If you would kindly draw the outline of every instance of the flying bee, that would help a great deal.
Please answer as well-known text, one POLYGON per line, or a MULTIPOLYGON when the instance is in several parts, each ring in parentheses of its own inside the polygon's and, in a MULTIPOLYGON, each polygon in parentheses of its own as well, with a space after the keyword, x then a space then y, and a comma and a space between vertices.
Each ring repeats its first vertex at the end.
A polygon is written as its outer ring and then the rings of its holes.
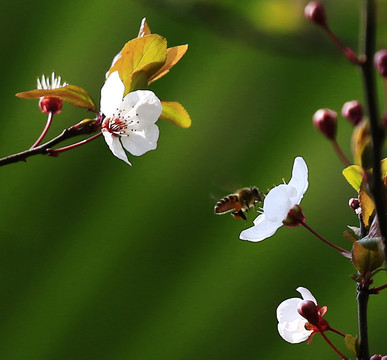
POLYGON ((248 187, 238 190, 235 194, 231 194, 219 200, 216 204, 214 208, 215 214, 224 214, 230 212, 233 217, 237 219, 241 218, 246 221, 246 217, 245 212, 248 212, 250 207, 255 207, 256 204, 262 201, 261 195, 257 187, 248 187))

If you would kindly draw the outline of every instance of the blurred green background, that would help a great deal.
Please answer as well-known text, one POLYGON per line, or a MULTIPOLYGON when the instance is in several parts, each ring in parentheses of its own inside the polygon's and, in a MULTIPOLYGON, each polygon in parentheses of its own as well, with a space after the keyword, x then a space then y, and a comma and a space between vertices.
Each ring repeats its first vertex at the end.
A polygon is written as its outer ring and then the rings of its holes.
MULTIPOLYGON (((275 236, 257 244, 238 240, 239 232, 251 224, 255 214, 249 214, 248 223, 212 214, 215 201, 238 188, 255 185, 264 190, 289 179, 294 158, 302 155, 309 166, 310 186, 302 203, 309 225, 338 245, 350 248, 341 235, 348 224, 358 224, 346 201, 356 195, 341 175, 342 166, 327 140, 314 129, 310 118, 317 108, 328 107, 339 111, 346 100, 362 99, 361 79, 356 68, 345 61, 319 30, 303 19, 304 0, 230 1, 158 0, 12 1, 2 1, 0 14, 1 46, 1 108, 0 157, 29 148, 46 122, 35 101, 16 98, 13 94, 35 88, 37 78, 54 70, 67 82, 87 89, 98 104, 100 88, 113 57, 130 38, 136 37, 141 19, 147 17, 151 30, 166 37, 170 46, 189 43, 188 53, 168 75, 150 87, 162 99, 180 101, 194 120, 191 129, 180 129, 165 121, 158 122, 161 133, 157 150, 137 158, 130 156, 132 168, 112 155, 102 138, 55 158, 41 156, 1 168, 0 283, 0 359, 5 360, 86 360, 129 360, 328 359, 337 358, 318 335, 311 344, 289 345, 278 336, 275 309, 286 298, 298 296, 297 286, 308 287, 322 305, 330 307, 326 317, 332 326, 346 333, 357 334, 355 284, 348 277, 355 271, 349 263, 302 228, 281 228, 275 236)), ((346 44, 357 49, 358 27, 358 2, 348 1, 326 1, 331 26, 346 44)), ((386 293, 370 298, 369 331, 371 352, 386 354, 386 293)), ((63 129, 91 115, 65 103, 62 114, 55 117, 49 136, 53 137, 63 129)), ((340 117, 338 140, 349 157, 351 126, 340 117)), ((379 9, 380 27, 378 46, 387 47, 386 7, 379 9)), ((330 338, 349 356, 340 338, 330 333, 330 338)), ((379 286, 385 282, 383 275, 378 275, 379 286)))

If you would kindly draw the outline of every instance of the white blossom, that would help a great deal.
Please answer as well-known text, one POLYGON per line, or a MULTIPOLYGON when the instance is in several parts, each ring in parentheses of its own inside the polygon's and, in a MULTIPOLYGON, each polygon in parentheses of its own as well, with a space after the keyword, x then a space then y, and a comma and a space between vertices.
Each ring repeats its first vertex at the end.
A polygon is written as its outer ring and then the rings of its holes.
POLYGON ((302 198, 308 187, 308 169, 303 157, 297 157, 294 162, 292 173, 292 178, 288 184, 282 184, 271 189, 264 200, 263 211, 254 221, 254 226, 242 231, 240 235, 240 239, 255 242, 261 241, 273 235, 279 227, 281 227, 289 212, 294 206, 300 203, 302 198))
POLYGON ((302 298, 291 298, 284 301, 278 306, 276 312, 278 323, 278 331, 282 338, 286 341, 293 344, 302 342, 307 340, 311 334, 312 334, 313 330, 307 330, 305 327, 307 320, 299 314, 298 309, 300 303, 306 300, 309 300, 313 302, 317 305, 317 301, 316 300, 308 289, 299 286, 296 290, 301 294, 302 298))
POLYGON ((138 156, 156 148, 159 135, 159 129, 155 123, 161 115, 162 109, 161 102, 153 92, 148 90, 138 90, 129 93, 123 98, 125 87, 116 70, 107 79, 101 90, 101 111, 105 116, 102 126, 102 130, 105 140, 113 154, 120 159, 131 165, 125 153, 124 148, 133 155, 138 156))

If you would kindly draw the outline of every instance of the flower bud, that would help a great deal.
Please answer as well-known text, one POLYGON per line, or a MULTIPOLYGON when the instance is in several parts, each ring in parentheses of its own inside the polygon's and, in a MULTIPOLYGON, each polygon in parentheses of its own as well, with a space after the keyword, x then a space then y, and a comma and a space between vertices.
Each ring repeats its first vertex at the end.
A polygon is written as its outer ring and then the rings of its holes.
POLYGON ((349 207, 350 207, 354 210, 356 214, 360 214, 361 212, 360 202, 358 198, 351 198, 348 203, 349 207))
POLYGON ((355 100, 351 101, 349 101, 344 104, 341 111, 342 116, 346 118, 354 125, 358 125, 361 121, 363 117, 363 107, 359 101, 355 100))
POLYGON ((369 359, 372 360, 381 360, 382 358, 382 356, 380 355, 374 354, 376 355, 374 355, 369 359))
POLYGON ((322 26, 326 25, 326 15, 324 6, 320 2, 316 1, 311 1, 313 2, 308 3, 304 10, 304 14, 307 19, 318 25, 322 26))
POLYGON ((49 113, 58 114, 60 113, 62 109, 63 102, 62 98, 45 96, 46 97, 41 97, 39 101, 39 106, 42 112, 47 114, 49 113))
POLYGON ((331 140, 334 140, 336 135, 337 123, 337 114, 335 111, 328 109, 324 108, 326 109, 318 109, 313 116, 313 121, 318 130, 331 140))
POLYGON ((387 50, 385 49, 381 50, 379 50, 374 56, 374 65, 377 70, 383 77, 387 77, 387 50))
POLYGON ((298 313, 303 317, 311 324, 315 326, 319 325, 319 314, 317 305, 312 301, 310 300, 305 300, 301 302, 300 302, 297 309, 298 313))

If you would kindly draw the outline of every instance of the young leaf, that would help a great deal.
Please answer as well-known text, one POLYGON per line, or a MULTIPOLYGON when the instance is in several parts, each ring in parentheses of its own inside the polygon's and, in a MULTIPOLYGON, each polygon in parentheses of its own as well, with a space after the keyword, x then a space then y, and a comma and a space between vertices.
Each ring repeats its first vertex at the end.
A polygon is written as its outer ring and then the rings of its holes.
POLYGON ((151 34, 151 31, 147 23, 146 18, 143 18, 141 22, 140 28, 139 30, 138 37, 142 37, 151 34))
POLYGON ((151 77, 149 80, 149 84, 152 82, 157 80, 162 77, 169 72, 169 71, 183 56, 186 52, 188 48, 188 47, 187 43, 186 45, 182 45, 170 48, 167 49, 167 55, 165 64, 153 75, 151 77))
POLYGON ((162 113, 160 117, 169 121, 183 128, 187 128, 191 126, 191 119, 188 113, 180 103, 171 101, 165 101, 161 101, 162 105, 162 113))
POLYGON ((57 97, 77 107, 85 108, 98 114, 98 110, 91 97, 87 92, 87 91, 79 87, 72 85, 67 85, 62 87, 54 89, 38 89, 20 93, 15 95, 21 98, 27 98, 34 99, 39 98, 44 96, 51 97, 57 97))
POLYGON ((350 185, 357 191, 359 192, 362 181, 363 175, 363 171, 361 167, 357 165, 352 165, 345 168, 342 172, 342 173, 350 185))
POLYGON ((358 240, 358 236, 357 238, 356 236, 353 232, 349 230, 345 230, 343 233, 343 237, 349 241, 353 243, 354 242, 358 240))
POLYGON ((375 209, 375 206, 373 201, 369 193, 368 187, 366 183, 362 183, 360 187, 359 194, 359 199, 362 211, 362 216, 364 224, 367 228, 369 225, 369 220, 373 213, 375 209))
POLYGON ((384 254, 380 247, 377 247, 376 243, 377 239, 370 241, 372 240, 368 238, 364 238, 363 244, 364 242, 367 247, 375 247, 375 250, 367 248, 362 245, 361 240, 354 242, 352 250, 352 262, 354 266, 359 272, 363 276, 367 273, 377 269, 383 264, 384 260, 384 254))
POLYGON ((355 163, 360 165, 364 168, 368 169, 371 162, 370 156, 371 152, 370 145, 371 147, 371 137, 369 133, 369 122, 362 122, 357 126, 353 132, 352 139, 352 150, 355 163))
POLYGON ((354 355, 357 356, 359 352, 360 347, 359 346, 359 340, 357 336, 355 337, 349 334, 346 334, 345 337, 345 345, 348 350, 354 355))
POLYGON ((146 35, 142 37, 133 39, 126 44, 121 51, 121 56, 110 69, 108 73, 108 77, 113 71, 118 71, 121 79, 124 84, 125 88, 124 96, 131 91, 136 90, 132 82, 134 73, 141 71, 146 75, 148 79, 156 73, 164 64, 166 60, 167 46, 166 39, 156 34, 146 35))

